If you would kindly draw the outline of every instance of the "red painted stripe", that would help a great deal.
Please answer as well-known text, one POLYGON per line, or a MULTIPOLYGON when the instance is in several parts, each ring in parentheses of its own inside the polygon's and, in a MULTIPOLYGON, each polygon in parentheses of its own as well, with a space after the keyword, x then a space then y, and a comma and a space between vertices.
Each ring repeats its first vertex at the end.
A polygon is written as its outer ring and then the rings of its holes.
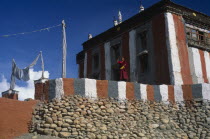
POLYGON ((101 76, 100 74, 101 77, 101 80, 105 80, 106 79, 105 70, 105 55, 104 44, 103 44, 101 45, 100 46, 100 62, 101 70, 100 68, 101 72, 101 76))
POLYGON ((97 95, 99 98, 108 98, 108 80, 96 80, 97 95))
POLYGON ((154 101, 154 89, 152 85, 147 85, 147 99, 150 101, 154 101))
POLYGON ((180 63, 181 68, 181 72, 183 83, 184 84, 192 84, 192 76, 191 76, 189 60, 188 53, 188 48, 186 39, 185 26, 182 20, 182 17, 177 15, 173 14, 173 17, 175 26, 175 30, 177 35, 176 36, 178 51, 180 63))
POLYGON ((92 76, 92 50, 91 49, 87 51, 87 78, 91 78, 92 76))
POLYGON ((155 84, 170 84, 169 63, 168 65, 168 53, 166 45, 166 38, 165 23, 165 19, 164 14, 162 14, 155 16, 152 20, 152 28, 153 36, 154 52, 154 60, 156 64, 155 65, 155 84))
POLYGON ((128 66, 127 64, 127 69, 128 79, 129 77, 128 81, 130 81, 130 64, 129 60, 130 62, 129 48, 129 32, 127 32, 123 34, 122 37, 122 55, 125 59, 125 61, 127 61, 128 66))
POLYGON ((126 97, 128 100, 132 100, 135 99, 134 88, 134 83, 128 82, 126 82, 126 97))
POLYGON ((204 82, 207 83, 208 83, 207 73, 206 68, 206 64, 204 54, 205 53, 201 50, 199 50, 200 57, 201 61, 202 70, 204 82))
POLYGON ((191 85, 182 85, 183 92, 183 96, 184 100, 192 100, 193 99, 192 94, 192 89, 191 85))
POLYGON ((169 102, 174 103, 175 103, 174 89, 174 86, 172 85, 168 85, 168 98, 169 102))
POLYGON ((43 88, 44 92, 43 90, 44 94, 43 99, 45 100, 49 100, 49 89, 50 85, 49 81, 46 81, 44 85, 44 90, 43 88))
POLYGON ((74 90, 74 79, 72 78, 63 78, 63 82, 64 94, 65 96, 72 95, 75 93, 74 90))

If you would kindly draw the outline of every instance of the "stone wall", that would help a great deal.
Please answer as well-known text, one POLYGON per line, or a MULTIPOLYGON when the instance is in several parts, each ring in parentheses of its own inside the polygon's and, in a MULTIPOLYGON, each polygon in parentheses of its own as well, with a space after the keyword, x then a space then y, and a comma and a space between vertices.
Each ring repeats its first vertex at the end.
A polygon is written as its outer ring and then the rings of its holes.
POLYGON ((63 78, 65 79, 59 78, 61 79, 50 80, 43 83, 44 85, 41 84, 41 82, 35 82, 35 93, 36 99, 45 100, 61 97, 62 94, 66 96, 74 94, 76 95, 80 95, 92 98, 105 98, 112 97, 122 101, 125 100, 139 99, 144 100, 155 101, 160 102, 158 101, 169 102, 181 102, 185 100, 199 99, 210 100, 210 84, 202 83, 203 84, 183 85, 153 85, 141 84, 133 82, 127 82, 119 81, 121 82, 102 80, 97 80, 84 78, 82 79, 73 79, 63 78), (40 97, 44 95, 46 97, 40 97))
MULTIPOLYGON (((163 138, 168 139, 172 138, 189 139, 199 139, 201 138, 210 139, 210 101, 191 101, 191 103, 184 103, 187 105, 171 104, 167 105, 164 103, 160 103, 149 101, 143 101, 137 100, 122 102, 117 101, 113 98, 105 99, 99 99, 95 100, 76 95, 72 95, 64 97, 60 100, 55 99, 48 103, 42 104, 35 109, 33 118, 34 118, 33 128, 32 132, 45 135, 58 136, 62 138, 91 139, 130 139, 139 138, 146 139, 163 138)), ((159 90, 165 90, 163 88, 159 90)))

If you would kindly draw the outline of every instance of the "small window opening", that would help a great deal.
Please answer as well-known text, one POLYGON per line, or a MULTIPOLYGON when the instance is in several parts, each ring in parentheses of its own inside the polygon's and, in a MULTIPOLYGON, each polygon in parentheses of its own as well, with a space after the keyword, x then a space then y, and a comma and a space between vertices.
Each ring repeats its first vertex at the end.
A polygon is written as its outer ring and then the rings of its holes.
POLYGON ((141 73, 145 73, 148 69, 148 54, 144 54, 144 55, 139 56, 140 66, 140 71, 141 73))
POLYGON ((97 54, 96 53, 93 57, 93 58, 94 63, 93 61, 94 64, 93 66, 95 71, 96 70, 99 68, 99 55, 97 54))

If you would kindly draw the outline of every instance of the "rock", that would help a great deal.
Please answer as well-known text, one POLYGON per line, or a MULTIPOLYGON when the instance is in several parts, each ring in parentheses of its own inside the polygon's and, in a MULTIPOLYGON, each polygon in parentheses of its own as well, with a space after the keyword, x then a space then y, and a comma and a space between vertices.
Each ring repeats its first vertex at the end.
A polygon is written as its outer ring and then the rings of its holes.
POLYGON ((68 132, 68 128, 62 128, 61 131, 64 132, 68 132))
POLYGON ((51 124, 50 127, 51 128, 55 129, 57 126, 56 124, 51 124))
POLYGON ((65 122, 69 124, 72 124, 74 122, 70 119, 66 119, 65 122))
POLYGON ((62 128, 60 127, 56 127, 55 130, 59 132, 60 132, 62 128))
POLYGON ((133 114, 134 112, 134 110, 133 109, 129 109, 127 112, 130 114, 133 114))
POLYGON ((46 122, 50 124, 54 123, 53 122, 52 118, 48 117, 46 117, 46 122))
POLYGON ((88 135, 88 138, 91 139, 95 139, 96 138, 95 134, 91 133, 88 135))
POLYGON ((114 113, 113 109, 110 108, 106 110, 108 111, 106 112, 110 113, 114 113))
POLYGON ((141 133, 136 134, 140 137, 143 137, 146 136, 142 133, 141 133))
POLYGON ((106 125, 102 125, 104 126, 100 127, 101 130, 107 130, 107 129, 106 125))
POLYGON ((164 124, 168 124, 169 120, 170 119, 161 119, 162 123, 164 124))
POLYGON ((44 124, 45 129, 46 128, 49 128, 50 126, 50 124, 44 124))
POLYGON ((32 139, 37 139, 37 136, 33 136, 32 139))
POLYGON ((160 126, 157 124, 152 124, 148 126, 151 128, 156 128, 160 126))
POLYGON ((43 135, 51 135, 52 131, 53 130, 48 129, 44 129, 43 133, 45 134, 43 135))
POLYGON ((70 136, 72 134, 68 132, 60 132, 59 135, 59 137, 64 138, 66 138, 70 136))
POLYGON ((57 124, 60 128, 63 124, 63 122, 62 121, 58 121, 57 124))
POLYGON ((65 128, 66 128, 70 126, 68 123, 65 123, 61 126, 65 128))

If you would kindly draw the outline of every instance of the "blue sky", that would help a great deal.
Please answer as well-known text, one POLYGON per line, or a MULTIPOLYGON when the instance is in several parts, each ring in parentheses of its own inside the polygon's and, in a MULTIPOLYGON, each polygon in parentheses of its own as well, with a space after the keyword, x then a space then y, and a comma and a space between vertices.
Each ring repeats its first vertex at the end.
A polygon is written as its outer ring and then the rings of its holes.
MULTIPOLYGON (((0 36, 4 35, 31 31, 59 24, 64 19, 67 25, 66 34, 67 32, 67 78, 76 78, 77 76, 76 54, 82 50, 82 43, 87 40, 88 33, 90 33, 94 36, 108 29, 113 26, 113 16, 117 16, 118 10, 121 10, 124 20, 138 13, 139 9, 139 0, 67 0, 0 0, 0 15, 1 19, 0 24, 0 36)), ((10 80, 11 68, 11 62, 13 58, 16 60, 17 65, 21 68, 28 66, 38 54, 42 50, 45 64, 45 70, 49 71, 51 79, 61 77, 62 39, 62 34, 60 27, 48 31, 39 32, 31 34, 0 38, 0 76, 4 75, 7 80, 10 80)), ((175 2, 206 14, 210 16, 210 0, 172 0, 175 2)), ((145 8, 150 6, 159 1, 160 0, 143 0, 143 4, 145 8)), ((41 63, 40 60, 34 68, 35 71, 41 70, 41 63)))

